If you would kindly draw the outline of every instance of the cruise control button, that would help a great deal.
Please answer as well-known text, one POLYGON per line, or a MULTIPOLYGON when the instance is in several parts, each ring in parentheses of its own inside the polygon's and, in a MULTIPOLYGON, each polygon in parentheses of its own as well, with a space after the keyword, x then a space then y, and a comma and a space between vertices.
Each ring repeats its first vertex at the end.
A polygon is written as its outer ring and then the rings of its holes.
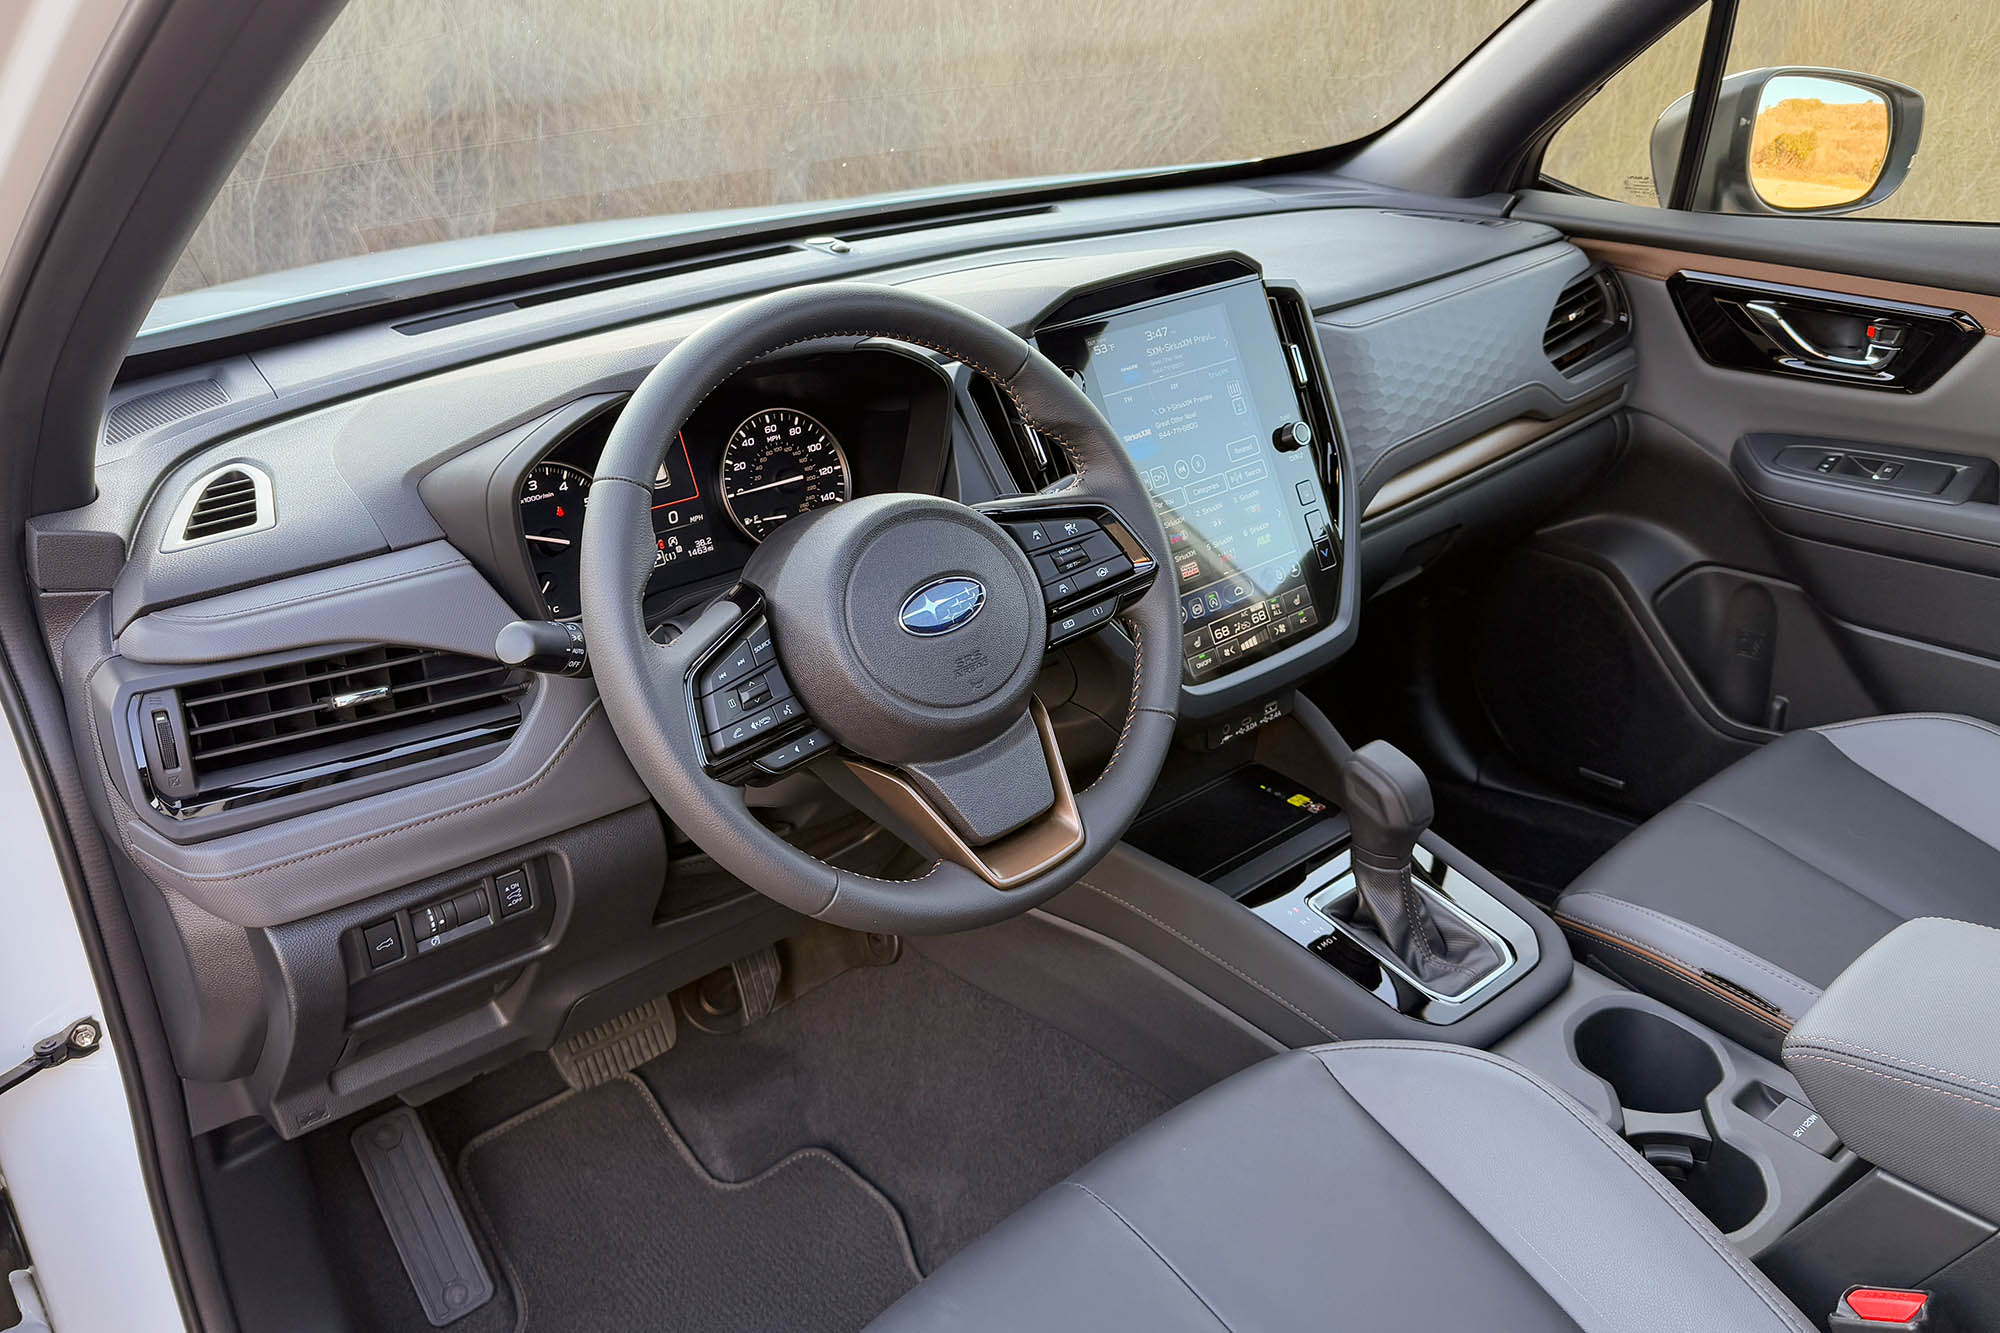
POLYGON ((777 774, 790 769, 830 747, 830 739, 822 732, 814 730, 759 757, 756 762, 759 768, 768 773, 777 774))
POLYGON ((1049 640, 1051 644, 1059 643, 1097 628, 1110 620, 1116 609, 1117 598, 1108 598, 1052 621, 1050 625, 1049 640))
POLYGON ((1046 529, 1044 523, 1038 520, 1017 520, 1006 522, 1005 527, 1025 551, 1033 552, 1052 543, 1046 529))
POLYGON ((1071 576, 1079 592, 1087 592, 1130 574, 1133 568, 1131 561, 1122 555, 1077 569, 1071 576))
POLYGON ((1046 526, 1052 540, 1059 541, 1079 540, 1100 531, 1098 524, 1093 520, 1082 518, 1064 518, 1047 521, 1046 526))
POLYGON ((1051 551, 1046 551, 1031 557, 1039 578, 1044 584, 1091 562, 1102 562, 1121 555, 1121 549, 1113 537, 1092 526, 1092 534, 1079 541, 1066 542, 1051 551))
POLYGON ((1044 585, 1043 589, 1046 601, 1052 605, 1065 601, 1073 597, 1079 591, 1074 579, 1064 578, 1044 585))

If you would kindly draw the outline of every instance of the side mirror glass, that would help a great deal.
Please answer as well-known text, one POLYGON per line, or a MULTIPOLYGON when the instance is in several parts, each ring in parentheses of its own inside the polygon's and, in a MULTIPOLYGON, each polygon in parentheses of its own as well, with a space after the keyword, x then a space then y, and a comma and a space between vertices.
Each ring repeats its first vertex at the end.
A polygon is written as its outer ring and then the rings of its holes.
MULTIPOLYGON (((1755 69, 1727 76, 1720 88, 1690 206, 1699 211, 1775 215, 1828 215, 1854 212, 1881 203, 1899 187, 1912 166, 1923 123, 1924 97, 1914 88, 1876 76, 1835 69, 1796 67, 1755 69)), ((1679 98, 1663 112, 1651 135, 1650 155, 1656 189, 1665 205, 1687 127, 1691 94, 1679 98)))
POLYGON ((1849 204, 1867 197, 1881 177, 1890 149, 1891 104, 1881 91, 1842 80, 1807 74, 1780 74, 1763 84, 1752 131, 1749 159, 1749 182, 1765 204, 1787 211, 1807 211, 1849 204))

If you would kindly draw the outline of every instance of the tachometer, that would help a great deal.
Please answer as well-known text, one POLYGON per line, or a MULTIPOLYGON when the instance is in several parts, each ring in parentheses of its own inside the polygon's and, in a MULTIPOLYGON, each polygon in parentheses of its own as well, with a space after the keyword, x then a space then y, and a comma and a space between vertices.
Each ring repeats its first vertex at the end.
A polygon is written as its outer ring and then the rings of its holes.
POLYGON ((830 431, 810 415, 788 408, 768 408, 755 413, 738 426, 725 445, 722 456, 720 494, 731 518, 751 539, 761 541, 786 519, 851 498, 852 485, 848 459, 830 431))
POLYGON ((587 496, 593 480, 584 470, 564 463, 543 462, 533 465, 522 484, 519 503, 521 530, 527 546, 532 572, 548 616, 561 620, 580 613, 580 566, 581 540, 587 496))

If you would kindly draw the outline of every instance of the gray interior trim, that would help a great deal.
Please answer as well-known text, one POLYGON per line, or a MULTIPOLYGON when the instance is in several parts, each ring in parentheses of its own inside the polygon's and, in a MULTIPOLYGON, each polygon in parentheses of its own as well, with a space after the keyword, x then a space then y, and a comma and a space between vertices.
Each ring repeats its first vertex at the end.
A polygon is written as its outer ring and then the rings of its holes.
POLYGON ((1836 979, 1785 1040, 1783 1058, 1828 1121, 1857 1152, 1887 1170, 1989 1219, 2000 1215, 2000 1065, 1991 1036, 2000 1026, 2000 929, 1927 916, 1905 922, 1866 951, 1836 979))

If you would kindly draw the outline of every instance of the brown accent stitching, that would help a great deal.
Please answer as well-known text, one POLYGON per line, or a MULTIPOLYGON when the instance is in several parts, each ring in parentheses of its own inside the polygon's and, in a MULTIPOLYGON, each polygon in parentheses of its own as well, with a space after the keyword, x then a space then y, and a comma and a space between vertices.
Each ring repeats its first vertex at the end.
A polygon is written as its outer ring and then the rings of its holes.
POLYGON ((1701 990, 1767 1025, 1782 1034, 1790 1032, 1790 1024, 1781 1011, 1777 1014, 1753 1006, 1734 993, 1716 985, 1705 976, 1666 956, 1629 942, 1604 934, 1599 930, 1567 918, 1558 917, 1559 924, 1565 929, 1589 936, 1599 943, 1626 953, 1677 980, 1701 990))

